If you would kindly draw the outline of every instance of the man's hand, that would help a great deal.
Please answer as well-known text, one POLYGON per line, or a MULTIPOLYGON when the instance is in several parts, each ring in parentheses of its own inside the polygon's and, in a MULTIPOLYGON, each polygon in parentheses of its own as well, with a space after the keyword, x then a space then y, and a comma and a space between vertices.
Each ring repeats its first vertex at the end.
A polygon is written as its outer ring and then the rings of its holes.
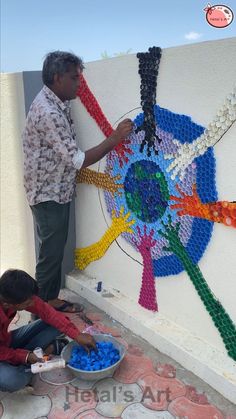
POLYGON ((125 140, 128 135, 132 132, 133 128, 133 123, 130 119, 126 119, 119 123, 116 129, 112 132, 110 136, 106 138, 103 142, 96 146, 90 149, 85 152, 85 158, 83 164, 81 168, 85 168, 95 163, 101 159, 107 154, 118 147, 119 150, 117 151, 119 158, 119 160, 127 162, 127 158, 125 154, 133 154, 131 149, 127 145, 131 140, 125 140))
POLYGON ((96 343, 93 337, 90 335, 86 333, 82 333, 78 335, 78 336, 75 340, 78 344, 84 347, 88 353, 90 353, 89 352, 91 348, 95 350, 97 350, 96 343))
POLYGON ((117 127, 114 131, 111 136, 114 141, 115 144, 117 144, 127 137, 132 132, 133 128, 133 122, 129 119, 124 119, 123 121, 119 123, 117 127))
POLYGON ((37 357, 33 352, 29 352, 26 362, 29 364, 33 364, 39 362, 44 362, 44 360, 40 358, 37 357))

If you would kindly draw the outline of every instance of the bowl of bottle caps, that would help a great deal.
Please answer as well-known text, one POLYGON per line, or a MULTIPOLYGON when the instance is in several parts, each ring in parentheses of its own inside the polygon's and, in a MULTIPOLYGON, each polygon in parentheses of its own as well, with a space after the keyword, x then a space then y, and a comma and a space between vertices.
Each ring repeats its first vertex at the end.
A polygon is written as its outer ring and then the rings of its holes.
POLYGON ((64 347, 61 356, 65 362, 67 367, 71 370, 74 375, 80 379, 91 381, 98 380, 108 377, 111 377, 124 358, 126 351, 125 346, 112 336, 103 334, 92 335, 96 342, 97 349, 96 351, 92 349, 89 354, 78 342, 72 341, 64 347))

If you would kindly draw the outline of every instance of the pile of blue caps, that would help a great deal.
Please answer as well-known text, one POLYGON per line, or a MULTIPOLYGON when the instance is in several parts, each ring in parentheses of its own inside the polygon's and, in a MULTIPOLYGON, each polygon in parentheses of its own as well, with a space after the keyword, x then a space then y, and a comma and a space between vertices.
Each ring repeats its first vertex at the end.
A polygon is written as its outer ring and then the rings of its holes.
POLYGON ((74 368, 86 371, 96 371, 104 369, 109 367, 113 365, 119 361, 120 357, 119 351, 115 348, 112 342, 102 342, 96 342, 97 351, 91 350, 89 355, 87 352, 82 346, 76 346, 72 349, 71 356, 70 360, 69 360, 68 364, 74 368))

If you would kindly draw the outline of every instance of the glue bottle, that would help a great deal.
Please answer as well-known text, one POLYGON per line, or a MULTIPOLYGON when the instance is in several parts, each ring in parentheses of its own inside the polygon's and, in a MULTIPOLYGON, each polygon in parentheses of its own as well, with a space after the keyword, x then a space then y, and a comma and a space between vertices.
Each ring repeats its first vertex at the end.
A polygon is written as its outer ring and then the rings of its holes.
POLYGON ((34 364, 31 365, 31 372, 35 374, 36 373, 47 371, 50 371, 59 368, 65 368, 66 364, 64 359, 60 358, 56 358, 49 361, 43 362, 38 362, 34 364))

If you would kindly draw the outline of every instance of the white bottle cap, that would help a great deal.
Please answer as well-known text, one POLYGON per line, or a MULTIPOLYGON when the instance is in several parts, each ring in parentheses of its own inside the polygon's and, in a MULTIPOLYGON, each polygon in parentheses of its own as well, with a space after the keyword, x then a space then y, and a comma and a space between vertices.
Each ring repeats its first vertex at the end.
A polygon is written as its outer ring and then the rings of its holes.
POLYGON ((42 359, 44 354, 42 348, 40 347, 36 347, 38 348, 35 348, 33 352, 38 358, 42 359))

